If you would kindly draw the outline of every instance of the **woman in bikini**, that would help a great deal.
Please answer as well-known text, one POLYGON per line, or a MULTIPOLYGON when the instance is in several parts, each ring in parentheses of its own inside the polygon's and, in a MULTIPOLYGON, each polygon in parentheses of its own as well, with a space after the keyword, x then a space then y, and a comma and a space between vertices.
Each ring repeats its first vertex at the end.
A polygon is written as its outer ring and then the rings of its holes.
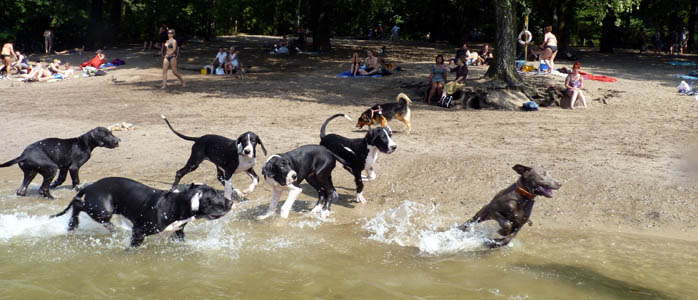
POLYGON ((163 76, 162 89, 166 89, 167 76, 167 72, 170 67, 174 75, 180 80, 182 87, 186 86, 182 77, 177 70, 177 58, 180 50, 176 40, 174 39, 175 31, 174 29, 168 29, 168 39, 165 43, 163 47, 164 51, 163 68, 163 76))
POLYGON ((436 63, 431 66, 430 72, 431 74, 429 82, 431 89, 427 98, 426 103, 429 104, 431 99, 434 94, 441 95, 443 90, 444 84, 447 78, 448 68, 444 65, 444 61, 443 56, 439 54, 436 58, 436 63))
POLYGON ((583 85, 583 78, 579 72, 580 66, 579 62, 575 62, 572 68, 572 73, 568 74, 568 75, 565 81, 566 92, 570 99, 570 107, 573 111, 577 99, 580 99, 585 109, 588 108, 582 91, 583 85))
POLYGON ((544 51, 543 56, 543 60, 549 67, 548 73, 554 69, 554 60, 558 51, 557 42, 556 36, 552 32, 552 26, 548 26, 544 28, 545 36, 544 34, 544 41, 542 45, 544 51))
POLYGON ((4 65, 4 66, 0 71, 4 70, 9 77, 10 72, 11 64, 12 66, 11 58, 17 59, 17 55, 14 50, 13 45, 13 41, 9 41, 3 45, 0 54, 0 59, 4 65))

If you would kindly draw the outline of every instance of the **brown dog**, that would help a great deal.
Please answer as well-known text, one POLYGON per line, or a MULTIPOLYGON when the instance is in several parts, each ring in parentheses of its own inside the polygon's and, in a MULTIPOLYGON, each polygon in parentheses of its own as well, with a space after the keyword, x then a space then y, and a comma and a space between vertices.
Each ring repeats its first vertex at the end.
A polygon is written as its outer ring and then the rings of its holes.
POLYGON ((534 199, 538 194, 550 198, 553 196, 553 190, 557 190, 561 187, 561 183, 549 176, 548 172, 540 167, 534 167, 532 168, 517 164, 513 168, 517 173, 521 175, 517 182, 496 194, 489 204, 486 205, 479 211, 467 222, 458 227, 465 232, 471 224, 493 219, 497 221, 501 228, 498 232, 503 238, 495 239, 494 242, 488 245, 491 248, 497 248, 508 244, 526 223, 532 224, 529 220, 535 200, 534 199))
POLYGON ((380 104, 375 105, 361 115, 358 120, 356 127, 361 128, 364 126, 368 126, 370 131, 371 125, 376 125, 380 124, 381 127, 387 127, 387 122, 395 118, 403 122, 407 127, 407 132, 411 132, 411 123, 410 119, 411 115, 411 111, 409 106, 412 102, 410 98, 404 93, 399 93, 396 98, 396 102, 380 104))

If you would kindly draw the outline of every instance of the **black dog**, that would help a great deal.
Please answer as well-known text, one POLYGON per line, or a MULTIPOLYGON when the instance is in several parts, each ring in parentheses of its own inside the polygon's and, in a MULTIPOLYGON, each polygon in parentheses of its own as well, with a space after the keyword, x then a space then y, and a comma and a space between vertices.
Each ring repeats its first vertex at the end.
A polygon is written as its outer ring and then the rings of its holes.
POLYGON ((462 230, 466 232, 471 224, 485 221, 493 219, 499 223, 501 229, 497 232, 504 238, 495 239, 494 242, 488 245, 491 249, 503 246, 509 243, 526 223, 532 224, 529 220, 535 202, 534 198, 539 194, 550 199, 553 195, 553 191, 558 189, 562 186, 558 181, 552 178, 545 170, 540 167, 529 167, 517 164, 513 168, 520 176, 517 182, 496 194, 494 198, 471 218, 471 219, 458 227, 462 230))
POLYGON ((19 157, 0 165, 0 167, 7 167, 17 163, 24 173, 24 179, 16 194, 22 196, 26 195, 27 187, 38 173, 44 178, 38 193, 46 198, 53 199, 48 188, 54 188, 60 185, 65 181, 67 173, 70 172, 73 189, 80 183, 78 172, 81 166, 89 160, 92 150, 96 147, 116 148, 121 140, 117 138, 105 127, 97 127, 78 137, 69 139, 49 138, 34 143, 25 148, 19 157), (57 180, 51 184, 57 170, 60 171, 57 180))
POLYGON ((262 172, 266 182, 272 187, 272 198, 267 212, 257 219, 264 219, 274 214, 284 188, 289 191, 288 197, 281 209, 281 216, 286 219, 294 202, 302 191, 300 184, 304 179, 318 191, 318 201, 312 212, 322 209, 321 216, 325 217, 329 214, 332 198, 339 198, 332 182, 331 173, 336 165, 336 157, 325 147, 318 145, 305 145, 285 153, 270 156, 264 166, 262 172))
POLYGON ((376 175, 373 168, 378 156, 378 151, 389 154, 393 153, 397 147, 396 143, 391 138, 392 135, 390 129, 381 127, 370 129, 364 138, 350 139, 334 134, 325 135, 325 128, 330 121, 335 118, 341 116, 351 120, 346 114, 336 114, 327 119, 321 127, 321 140, 320 145, 324 146, 337 156, 340 157, 345 169, 354 175, 355 182, 357 189, 357 202, 362 203, 367 202, 362 194, 363 188, 363 181, 369 181, 375 179, 376 175), (364 170, 368 173, 368 177, 363 177, 361 174, 364 170))
POLYGON ((237 140, 233 140, 217 135, 206 135, 196 138, 183 135, 174 130, 164 115, 161 116, 171 130, 178 136, 183 139, 195 142, 192 147, 191 154, 185 166, 176 172, 175 180, 172 186, 172 191, 176 188, 182 177, 198 168, 203 161, 207 160, 215 164, 217 168, 217 178, 225 187, 225 197, 232 200, 232 193, 235 192, 238 197, 243 197, 252 192, 258 183, 259 179, 253 168, 256 162, 256 145, 259 143, 266 157, 266 150, 260 138, 254 132, 246 132, 239 136, 237 140), (243 171, 247 172, 253 181, 248 188, 241 192, 237 189, 233 189, 231 179, 232 175, 243 171))
POLYGON ((126 178, 108 177, 100 180, 82 189, 62 212, 50 217, 56 217, 64 214, 72 207, 72 216, 67 230, 71 231, 78 227, 79 223, 78 215, 82 211, 86 212, 91 218, 102 224, 111 232, 115 231, 114 225, 110 221, 113 214, 119 214, 130 220, 133 225, 132 232, 131 247, 140 246, 146 236, 162 232, 174 231, 174 237, 178 239, 184 239, 183 228, 188 222, 198 218, 205 218, 211 220, 224 216, 232 208, 232 201, 226 199, 219 193, 212 188, 204 185, 191 185, 187 190, 180 192, 174 192, 154 189, 135 181, 126 178), (84 195, 84 201, 80 200, 84 195))

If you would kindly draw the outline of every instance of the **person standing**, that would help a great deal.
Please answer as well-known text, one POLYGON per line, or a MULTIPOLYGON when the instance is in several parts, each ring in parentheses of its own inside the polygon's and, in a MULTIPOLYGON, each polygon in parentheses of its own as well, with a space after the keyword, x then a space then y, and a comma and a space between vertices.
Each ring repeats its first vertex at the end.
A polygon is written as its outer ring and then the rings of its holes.
POLYGON ((186 86, 184 81, 182 77, 179 73, 177 69, 177 59, 179 55, 180 48, 177 42, 174 37, 175 33, 175 29, 169 29, 167 32, 168 36, 168 40, 163 44, 164 53, 163 64, 163 76, 162 89, 166 89, 167 76, 167 72, 170 67, 174 75, 180 80, 182 87, 186 86))
POLYGON ((398 40, 398 38, 400 27, 396 24, 391 30, 391 35, 390 40, 398 40))
POLYGON ((45 52, 46 54, 50 54, 51 53, 53 49, 52 45, 53 39, 53 33, 51 29, 49 28, 50 29, 46 29, 43 34, 45 45, 45 52))
MULTIPOLYGON (((15 59, 15 61, 18 57, 14 50, 13 45, 13 41, 11 40, 4 44, 3 43, 2 49, 0 53, 0 59, 4 65, 0 71, 2 71, 7 72, 5 76, 9 76, 10 74, 10 69, 12 64, 11 59, 11 57, 15 59)), ((3 77, 6 78, 8 77, 3 77)))
POLYGON ((159 30, 159 36, 158 43, 159 41, 161 47, 160 54, 162 56, 164 56, 165 50, 165 44, 168 40, 168 30, 169 30, 166 24, 164 23, 163 23, 159 30))
POLYGON ((685 28, 687 27, 683 27, 681 34, 680 47, 680 54, 683 55, 686 48, 687 48, 688 38, 689 31, 685 28))
POLYGON ((554 68, 554 62, 558 49, 556 36, 552 32, 552 26, 548 26, 544 28, 545 35, 544 36, 544 41, 542 46, 544 50, 543 56, 543 60, 549 68, 548 72, 551 72, 554 68))

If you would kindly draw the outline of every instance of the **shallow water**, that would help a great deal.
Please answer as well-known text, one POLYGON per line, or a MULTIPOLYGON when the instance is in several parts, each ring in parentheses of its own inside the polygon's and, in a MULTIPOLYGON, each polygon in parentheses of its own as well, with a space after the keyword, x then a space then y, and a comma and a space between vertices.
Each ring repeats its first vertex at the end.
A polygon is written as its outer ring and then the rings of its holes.
POLYGON ((698 294, 698 243, 671 239, 585 231, 554 231, 536 227, 526 227, 512 245, 496 250, 486 250, 481 245, 495 231, 486 224, 469 233, 451 229, 448 218, 435 207, 405 201, 372 217, 342 224, 331 216, 325 221, 306 213, 292 212, 290 220, 255 221, 253 217, 262 211, 254 205, 236 205, 231 213, 217 221, 198 221, 186 226, 187 242, 173 242, 162 236, 149 236, 141 249, 125 251, 130 239, 128 222, 116 219, 119 230, 113 235, 85 216, 81 217, 81 227, 74 234, 66 234, 68 215, 53 219, 46 217, 62 209, 66 203, 5 196, 0 199, 0 295, 9 299, 128 298, 173 298, 362 299, 695 299, 698 294))

